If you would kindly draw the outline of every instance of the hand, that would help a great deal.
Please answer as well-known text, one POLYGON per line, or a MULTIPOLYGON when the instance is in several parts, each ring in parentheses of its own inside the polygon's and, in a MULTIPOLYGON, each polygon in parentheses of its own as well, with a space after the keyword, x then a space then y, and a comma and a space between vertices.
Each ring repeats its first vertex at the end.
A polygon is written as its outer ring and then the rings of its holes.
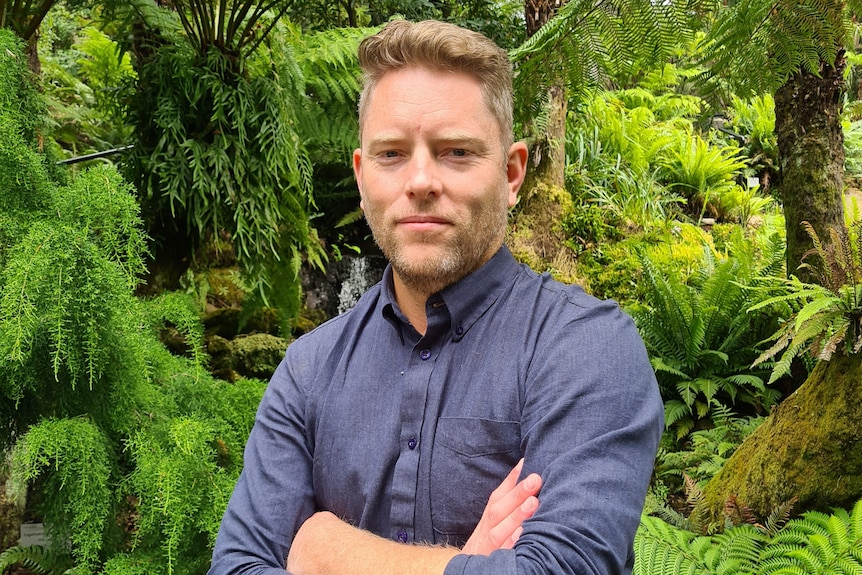
POLYGON ((479 522, 462 550, 464 554, 487 555, 498 549, 509 549, 514 546, 523 530, 522 523, 531 517, 540 504, 536 496, 541 488, 542 480, 538 474, 531 474, 522 481, 518 481, 523 465, 522 458, 501 484, 490 496, 479 522))

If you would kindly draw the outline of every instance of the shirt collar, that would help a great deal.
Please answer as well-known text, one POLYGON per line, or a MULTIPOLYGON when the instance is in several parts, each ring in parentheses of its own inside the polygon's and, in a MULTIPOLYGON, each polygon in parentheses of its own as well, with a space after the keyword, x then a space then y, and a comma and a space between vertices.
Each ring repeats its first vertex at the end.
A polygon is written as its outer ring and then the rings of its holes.
MULTIPOLYGON (((478 269, 451 286, 441 291, 439 295, 447 307, 451 317, 452 335, 454 341, 460 340, 475 323, 494 303, 507 286, 511 285, 519 266, 508 248, 504 244, 491 259, 478 269)), ((395 299, 392 271, 391 265, 387 265, 383 275, 381 296, 382 310, 385 317, 400 328, 399 322, 406 323, 406 319, 401 312, 395 299)))

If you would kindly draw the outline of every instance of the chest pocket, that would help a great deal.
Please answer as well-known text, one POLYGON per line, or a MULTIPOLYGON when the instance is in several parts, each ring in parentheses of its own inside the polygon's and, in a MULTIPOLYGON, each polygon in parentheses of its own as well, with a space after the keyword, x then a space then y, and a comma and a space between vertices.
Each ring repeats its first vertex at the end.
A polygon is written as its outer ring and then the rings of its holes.
POLYGON ((438 423, 433 447, 431 469, 431 506, 432 524, 439 543, 462 547, 481 517, 490 495, 511 470, 520 458, 520 423, 473 418, 441 418, 438 423))

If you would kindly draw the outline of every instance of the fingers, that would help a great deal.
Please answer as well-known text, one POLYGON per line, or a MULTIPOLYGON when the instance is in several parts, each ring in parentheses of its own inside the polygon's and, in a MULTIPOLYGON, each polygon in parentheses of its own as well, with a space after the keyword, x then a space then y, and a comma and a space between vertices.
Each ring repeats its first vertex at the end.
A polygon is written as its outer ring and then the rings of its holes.
POLYGON ((523 522, 531 518, 537 509, 539 504, 538 499, 534 496, 529 496, 524 502, 497 524, 490 529, 488 536, 489 543, 497 549, 510 549, 515 545, 523 530, 523 522))
POLYGON ((511 491, 517 484, 525 459, 521 458, 516 465, 510 472, 504 480, 491 494, 489 498, 489 505, 493 504, 511 491))
POLYGON ((493 491, 477 526, 463 549, 464 553, 485 555, 496 549, 507 549, 513 547, 523 531, 522 523, 532 517, 538 507, 539 502, 536 496, 541 488, 542 480, 538 474, 530 474, 519 483, 518 479, 523 467, 522 459, 512 470, 497 489, 493 491))
POLYGON ((523 504, 527 503, 531 496, 534 500, 541 487, 542 481, 540 476, 534 473, 529 475, 525 479, 504 491, 504 487, 508 478, 504 482, 492 495, 486 508, 485 514, 492 525, 498 525, 514 514, 518 516, 523 515, 519 508, 523 504))

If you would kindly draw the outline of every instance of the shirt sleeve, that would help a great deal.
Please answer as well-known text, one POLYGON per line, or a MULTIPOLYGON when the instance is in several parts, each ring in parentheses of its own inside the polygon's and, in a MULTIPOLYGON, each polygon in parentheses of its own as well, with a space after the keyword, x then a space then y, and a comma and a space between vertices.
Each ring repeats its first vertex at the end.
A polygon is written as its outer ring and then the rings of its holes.
POLYGON ((301 525, 314 511, 314 496, 312 486, 312 458, 305 433, 305 416, 306 393, 300 384, 302 365, 291 366, 290 357, 300 355, 288 353, 272 377, 257 412, 255 422, 244 451, 244 467, 225 512, 216 541, 209 575, 284 575, 287 557, 292 540, 301 525))
POLYGON ((633 562, 632 548, 663 427, 663 406, 644 345, 630 318, 611 302, 602 303, 538 341, 526 384, 522 421, 522 449, 525 460, 524 474, 536 472, 544 478, 538 508, 513 549, 496 551, 488 556, 458 555, 450 561, 444 575, 614 575, 630 573, 633 562))

